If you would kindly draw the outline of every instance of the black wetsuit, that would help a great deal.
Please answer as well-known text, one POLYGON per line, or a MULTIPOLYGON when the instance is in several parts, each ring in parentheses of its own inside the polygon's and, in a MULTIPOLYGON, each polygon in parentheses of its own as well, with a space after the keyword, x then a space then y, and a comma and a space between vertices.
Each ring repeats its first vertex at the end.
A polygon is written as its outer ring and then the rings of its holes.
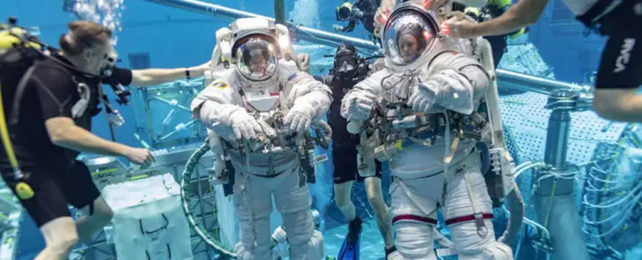
POLYGON ((353 6, 357 8, 364 13, 359 17, 352 17, 350 20, 348 25, 344 27, 344 32, 349 32, 353 31, 356 25, 361 22, 366 30, 372 34, 373 34, 374 30, 374 18, 376 11, 380 4, 382 0, 358 0, 353 6))
MULTIPOLYGON (((2 84, 4 111, 8 121, 11 139, 20 168, 25 175, 23 179, 35 192, 34 197, 20 201, 39 227, 56 218, 70 216, 67 203, 79 209, 89 205, 101 195, 92 180, 88 169, 82 162, 75 160, 79 152, 55 145, 51 141, 45 125, 46 120, 57 117, 67 117, 72 118, 71 109, 80 98, 78 91, 78 84, 83 83, 89 87, 91 97, 85 112, 74 120, 75 124, 87 130, 91 129, 91 119, 99 110, 98 90, 99 80, 70 69, 62 64, 72 67, 71 63, 62 56, 53 56, 58 62, 46 59, 37 62, 32 67, 33 72, 25 74, 28 79, 20 102, 15 108, 20 112, 13 116, 17 85, 13 84, 2 84)), ((13 178, 11 167, 4 150, 0 148, 0 169, 4 180, 13 191, 18 181, 13 178)), ((131 71, 127 71, 129 79, 131 83, 131 71)))
POLYGON ((642 0, 625 0, 613 10, 598 20, 593 25, 590 21, 606 7, 612 1, 602 0, 597 3, 582 16, 577 18, 589 27, 598 27, 603 35, 608 36, 608 41, 603 51, 596 80, 596 88, 601 89, 609 89, 636 88, 642 85, 642 0))
MULTIPOLYGON (((330 107, 328 118, 328 122, 333 131, 332 140, 332 152, 334 169, 333 178, 333 182, 337 184, 355 180, 360 181, 364 178, 358 175, 357 151, 356 147, 359 143, 359 136, 348 133, 346 128, 347 124, 347 120, 340 116, 341 102, 346 92, 350 90, 358 81, 350 79, 344 79, 330 75, 316 78, 332 88, 333 101, 330 107)), ((375 177, 381 178, 381 164, 376 160, 377 169, 375 177)))

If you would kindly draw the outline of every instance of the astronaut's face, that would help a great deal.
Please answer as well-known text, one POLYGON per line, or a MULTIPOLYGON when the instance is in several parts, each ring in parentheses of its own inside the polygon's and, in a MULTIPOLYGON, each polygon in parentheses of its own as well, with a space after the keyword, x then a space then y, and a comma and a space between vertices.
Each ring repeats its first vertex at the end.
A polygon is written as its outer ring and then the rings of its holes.
POLYGON ((250 55, 249 68, 252 73, 265 73, 266 70, 268 66, 268 61, 265 56, 262 49, 254 49, 250 50, 250 55))
POLYGON ((411 34, 407 33, 408 34, 403 34, 399 37, 399 41, 398 44, 401 58, 407 61, 411 61, 418 55, 419 49, 419 43, 417 39, 411 34))
POLYGON ((266 80, 276 73, 277 67, 277 62, 278 64, 276 53, 273 43, 264 37, 253 37, 239 45, 236 54, 237 58, 236 63, 239 72, 247 78, 254 81, 261 81, 266 80))

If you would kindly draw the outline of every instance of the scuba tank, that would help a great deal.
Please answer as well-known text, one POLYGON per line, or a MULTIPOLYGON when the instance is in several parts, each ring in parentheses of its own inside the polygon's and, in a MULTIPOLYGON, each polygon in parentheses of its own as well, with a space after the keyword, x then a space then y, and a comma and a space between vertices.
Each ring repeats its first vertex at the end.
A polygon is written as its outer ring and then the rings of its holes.
POLYGON ((17 182, 15 186, 15 192, 19 199, 24 200, 31 198, 36 194, 26 181, 28 178, 20 169, 10 138, 4 106, 4 98, 2 94, 10 93, 12 94, 16 92, 16 88, 26 72, 34 63, 38 59, 44 59, 44 53, 40 50, 44 47, 35 36, 31 36, 27 30, 17 26, 17 18, 8 18, 8 24, 0 24, 0 108, 0 133, 4 151, 11 165, 13 173, 13 179, 17 182))

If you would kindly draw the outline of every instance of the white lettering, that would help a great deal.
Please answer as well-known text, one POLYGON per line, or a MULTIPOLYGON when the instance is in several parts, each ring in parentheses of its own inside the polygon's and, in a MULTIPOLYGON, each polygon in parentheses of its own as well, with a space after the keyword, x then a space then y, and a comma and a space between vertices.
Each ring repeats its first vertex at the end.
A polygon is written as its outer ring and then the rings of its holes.
POLYGON ((637 41, 633 38, 628 38, 624 40, 624 42, 620 55, 616 60, 615 69, 614 68, 614 73, 618 73, 624 71, 626 68, 626 64, 628 64, 630 57, 630 53, 634 47, 636 42, 637 41))

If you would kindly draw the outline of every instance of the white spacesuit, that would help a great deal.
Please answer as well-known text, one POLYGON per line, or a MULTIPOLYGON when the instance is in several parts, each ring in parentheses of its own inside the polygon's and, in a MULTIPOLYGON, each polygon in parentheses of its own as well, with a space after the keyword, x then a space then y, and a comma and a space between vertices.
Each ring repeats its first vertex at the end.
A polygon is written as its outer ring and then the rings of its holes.
POLYGON ((270 259, 271 234, 269 218, 273 195, 278 211, 282 214, 284 226, 288 233, 291 259, 321 259, 324 255, 321 233, 314 230, 313 219, 310 213, 310 198, 306 180, 310 175, 302 171, 300 144, 301 136, 305 136, 312 122, 321 118, 326 112, 331 102, 331 90, 308 74, 298 70, 296 63, 285 58, 295 57, 290 51, 288 33, 285 27, 261 18, 244 18, 232 23, 229 28, 220 29, 217 33, 218 51, 220 51, 219 67, 232 67, 214 72, 216 79, 196 97, 191 106, 194 115, 206 125, 213 145, 212 149, 218 156, 217 165, 226 165, 220 160, 228 160, 233 166, 234 176, 226 176, 234 181, 233 190, 235 207, 239 221, 240 242, 236 246, 237 259, 270 259))
POLYGON ((433 226, 437 223, 436 210, 441 207, 452 237, 459 259, 513 259, 510 247, 496 241, 492 224, 492 205, 481 169, 480 149, 476 145, 483 140, 488 140, 489 125, 484 113, 477 111, 491 81, 488 73, 474 55, 477 40, 460 40, 451 38, 439 32, 439 23, 450 13, 450 2, 443 6, 430 6, 431 1, 416 1, 399 4, 392 13, 384 30, 383 40, 386 68, 372 75, 355 86, 342 100, 342 116, 351 121, 348 127, 350 132, 369 131, 378 161, 388 161, 394 180, 390 187, 393 224, 396 228, 398 256, 393 259, 436 259, 433 247, 433 226))

